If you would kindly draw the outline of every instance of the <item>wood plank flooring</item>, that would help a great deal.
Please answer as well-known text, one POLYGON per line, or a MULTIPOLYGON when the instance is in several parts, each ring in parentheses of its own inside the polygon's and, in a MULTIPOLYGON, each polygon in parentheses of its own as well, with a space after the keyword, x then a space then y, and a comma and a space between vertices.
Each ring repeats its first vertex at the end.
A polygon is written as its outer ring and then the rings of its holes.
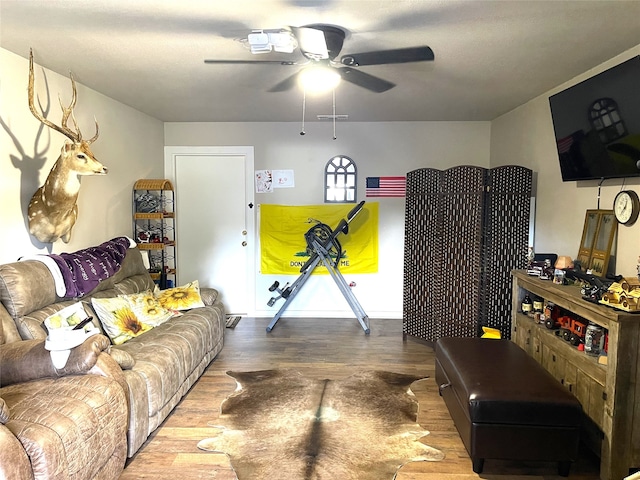
MULTIPOLYGON (((371 334, 366 336, 356 319, 305 319, 281 318, 271 333, 264 331, 270 319, 243 318, 235 328, 225 330, 225 346, 200 379, 167 419, 152 435, 133 459, 129 460, 120 480, 155 479, 201 479, 236 480, 235 475, 225 455, 201 451, 195 446, 201 439, 213 436, 215 430, 207 425, 217 420, 221 401, 235 389, 235 381, 224 373, 229 370, 242 371, 292 367, 321 378, 341 378, 361 369, 381 369, 409 374, 424 375, 431 378, 414 383, 412 388, 420 405, 419 423, 430 432, 426 443, 445 452, 446 458, 439 462, 418 462, 405 465, 398 474, 397 480, 466 480, 482 478, 492 480, 558 480, 556 463, 487 461, 482 475, 473 473, 470 459, 441 398, 434 377, 434 351, 424 343, 411 338, 402 342, 402 320, 371 320, 371 334)), ((580 460, 573 465, 570 478, 574 480, 598 480, 599 459, 587 451, 583 451, 580 460)))

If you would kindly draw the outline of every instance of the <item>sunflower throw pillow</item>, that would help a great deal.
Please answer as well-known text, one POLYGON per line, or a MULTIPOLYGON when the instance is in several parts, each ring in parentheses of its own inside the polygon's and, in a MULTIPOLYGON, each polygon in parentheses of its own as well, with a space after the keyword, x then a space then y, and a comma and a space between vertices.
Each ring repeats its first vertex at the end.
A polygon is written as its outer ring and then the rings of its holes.
POLYGON ((123 343, 153 328, 152 326, 141 321, 133 311, 129 303, 126 299, 119 297, 113 298, 92 298, 91 301, 94 309, 102 325, 105 332, 110 338, 113 344, 118 345, 123 343))
POLYGON ((155 295, 161 305, 165 308, 171 310, 187 310, 205 306, 200 294, 199 284, 198 279, 183 286, 162 290, 156 290, 155 295))
POLYGON ((120 297, 125 299, 129 304, 138 319, 147 324, 155 327, 169 320, 176 312, 162 306, 150 289, 142 293, 125 295, 120 295, 120 297))

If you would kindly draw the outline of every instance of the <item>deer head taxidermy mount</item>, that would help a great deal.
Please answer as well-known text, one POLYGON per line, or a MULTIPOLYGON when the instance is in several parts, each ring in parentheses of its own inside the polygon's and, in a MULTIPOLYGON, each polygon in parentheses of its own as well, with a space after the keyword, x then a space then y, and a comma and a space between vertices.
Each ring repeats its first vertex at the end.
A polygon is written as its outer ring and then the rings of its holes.
POLYGON ((80 175, 105 175, 107 170, 95 157, 89 147, 98 138, 99 130, 97 121, 95 121, 96 133, 90 140, 84 140, 73 113, 77 98, 75 79, 70 73, 72 88, 72 100, 67 108, 60 102, 62 113, 62 121, 60 127, 49 120, 34 106, 34 87, 33 54, 31 50, 29 61, 29 73, 28 94, 30 111, 40 122, 68 137, 70 141, 66 141, 56 162, 52 168, 45 182, 33 195, 28 207, 29 232, 42 243, 52 243, 60 239, 67 244, 70 240, 71 232, 77 218, 77 200, 80 188, 80 175), (75 129, 66 126, 70 116, 75 129))

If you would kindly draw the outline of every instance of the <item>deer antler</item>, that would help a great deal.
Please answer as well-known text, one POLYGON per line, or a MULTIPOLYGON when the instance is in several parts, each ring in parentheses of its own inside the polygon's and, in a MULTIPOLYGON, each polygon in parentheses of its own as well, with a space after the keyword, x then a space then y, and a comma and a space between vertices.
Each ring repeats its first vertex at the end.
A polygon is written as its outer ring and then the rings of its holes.
MULTIPOLYGON (((33 60, 33 53, 30 49, 29 68, 28 96, 30 112, 42 123, 66 136, 71 140, 76 143, 82 142, 82 135, 74 115, 73 110, 76 104, 77 96, 76 84, 72 74, 70 76, 72 87, 72 98, 68 107, 64 107, 59 96, 60 105, 63 112, 61 127, 55 124, 44 117, 36 108, 34 104, 34 83, 33 60), (75 132, 66 125, 70 116, 74 124, 75 132)), ((99 132, 98 122, 94 119, 96 127, 96 134, 86 143, 91 144, 98 138, 99 132)))

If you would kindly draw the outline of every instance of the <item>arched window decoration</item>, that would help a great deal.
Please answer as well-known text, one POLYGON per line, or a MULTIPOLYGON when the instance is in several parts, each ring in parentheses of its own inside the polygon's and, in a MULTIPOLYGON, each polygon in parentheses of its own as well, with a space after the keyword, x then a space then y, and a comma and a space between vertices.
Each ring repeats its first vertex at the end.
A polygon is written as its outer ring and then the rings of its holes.
POLYGON ((589 114, 592 126, 598 134, 601 141, 604 145, 628 135, 626 127, 620 115, 617 104, 612 98, 600 98, 593 102, 590 107, 589 114))
POLYGON ((325 171, 325 203, 355 203, 357 190, 357 168, 353 160, 346 156, 339 155, 334 157, 326 164, 325 171))

